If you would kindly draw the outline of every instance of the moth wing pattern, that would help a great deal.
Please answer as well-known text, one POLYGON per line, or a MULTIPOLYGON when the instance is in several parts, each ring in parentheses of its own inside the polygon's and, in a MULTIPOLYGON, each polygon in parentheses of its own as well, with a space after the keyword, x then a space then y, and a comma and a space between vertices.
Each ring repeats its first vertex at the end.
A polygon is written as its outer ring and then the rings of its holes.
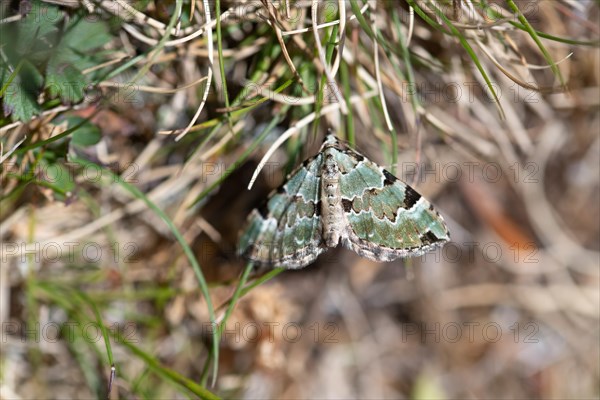
POLYGON ((340 244, 364 257, 377 261, 391 261, 400 257, 417 256, 441 246, 450 240, 448 229, 442 217, 429 202, 412 188, 378 165, 333 136, 328 134, 318 154, 308 159, 288 176, 286 180, 277 190, 273 191, 263 206, 252 211, 245 229, 240 239, 239 248, 242 254, 259 265, 278 266, 293 269, 301 268, 311 263, 329 246, 334 247, 340 244))
POLYGON ((320 173, 323 156, 319 153, 314 157, 307 160, 289 175, 284 183, 277 189, 270 194, 265 204, 258 209, 253 210, 249 217, 246 229, 240 239, 239 249, 245 257, 260 265, 269 266, 282 266, 293 269, 300 268, 313 262, 325 249, 321 236, 320 205, 320 173))
POLYGON ((341 195, 348 226, 348 238, 343 245, 364 257, 377 261, 390 261, 400 257, 417 256, 442 245, 450 240, 448 230, 441 216, 428 201, 413 189, 386 170, 364 156, 341 143, 335 155, 341 173, 340 178, 341 195))

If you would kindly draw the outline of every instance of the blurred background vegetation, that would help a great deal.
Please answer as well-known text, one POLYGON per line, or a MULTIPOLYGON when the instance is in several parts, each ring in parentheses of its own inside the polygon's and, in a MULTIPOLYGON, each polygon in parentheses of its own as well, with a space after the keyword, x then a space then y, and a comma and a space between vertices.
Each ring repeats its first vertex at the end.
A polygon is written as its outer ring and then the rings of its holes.
POLYGON ((422 399, 491 398, 599 398, 600 100, 599 6, 595 1, 352 0, 328 1, 177 1, 29 0, 0 2, 0 160, 1 164, 0 391, 1 398, 399 398, 422 399), (435 204, 448 223, 454 241, 442 250, 416 259, 377 264, 342 249, 331 249, 312 265, 300 271, 254 270, 236 255, 236 240, 247 216, 297 163, 315 152, 328 128, 412 185, 435 204), (260 159, 278 138, 290 138, 277 145, 251 191, 245 190, 260 159))

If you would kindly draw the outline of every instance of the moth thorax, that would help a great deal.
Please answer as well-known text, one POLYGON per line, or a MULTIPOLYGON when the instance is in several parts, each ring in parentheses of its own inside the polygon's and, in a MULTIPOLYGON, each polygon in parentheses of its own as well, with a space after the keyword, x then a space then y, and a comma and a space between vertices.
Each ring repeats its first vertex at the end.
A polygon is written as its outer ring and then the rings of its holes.
POLYGON ((325 162, 323 168, 322 178, 327 179, 332 179, 338 180, 339 178, 339 170, 338 166, 334 160, 332 154, 327 154, 325 162))
POLYGON ((329 247, 336 247, 341 239, 341 233, 343 232, 344 218, 339 187, 339 180, 340 174, 338 166, 328 157, 325 163, 322 175, 321 198, 322 210, 321 208, 322 235, 326 245, 329 247))

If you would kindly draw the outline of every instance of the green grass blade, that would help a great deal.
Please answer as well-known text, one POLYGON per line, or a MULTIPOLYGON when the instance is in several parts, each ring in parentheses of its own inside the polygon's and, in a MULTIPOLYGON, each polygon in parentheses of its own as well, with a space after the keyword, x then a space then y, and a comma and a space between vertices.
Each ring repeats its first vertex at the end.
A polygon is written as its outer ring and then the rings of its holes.
MULTIPOLYGON (((600 46, 600 40, 586 41, 571 39, 549 34, 538 30, 534 30, 535 34, 539 37, 557 42, 562 43, 580 46, 600 46)), ((504 16, 500 13, 493 7, 487 5, 481 4, 484 9, 485 13, 491 18, 495 18, 499 20, 504 19, 504 16)), ((527 28, 522 24, 516 21, 510 20, 506 22, 519 29, 523 31, 527 31, 527 28)))
POLYGON ((129 349, 129 350, 140 358, 144 360, 146 366, 151 370, 167 380, 175 383, 179 386, 189 391, 202 399, 211 400, 218 400, 219 397, 202 386, 196 383, 176 372, 170 369, 163 367, 159 362, 159 361, 149 355, 143 350, 126 340, 121 343, 129 349))
POLYGON ((364 16, 360 11, 361 11, 361 7, 357 4, 356 0, 350 0, 351 9, 355 16, 360 26, 370 38, 375 38, 375 35, 371 28, 370 24, 367 21, 364 16))
MULTIPOLYGON (((319 122, 321 118, 320 111, 323 107, 324 97, 324 89, 327 82, 327 78, 323 72, 320 80, 315 103, 315 110, 316 117, 313 124, 313 136, 317 137, 316 136, 317 130, 318 132, 319 122)), ((326 43, 325 58, 327 64, 331 64, 334 47, 333 41, 334 43, 339 27, 336 25, 332 27, 330 35, 329 35, 326 43)), ((328 88, 331 90, 336 90, 333 88, 328 88)))
MULTIPOLYGON (((441 9, 432 4, 432 8, 440 19, 444 21, 451 33, 458 39, 460 43, 474 63, 476 67, 485 81, 487 86, 494 98, 496 106, 502 119, 505 119, 505 115, 500 103, 498 96, 488 75, 468 41, 462 34, 445 15, 441 9)), ((407 0, 411 6, 416 7, 417 6, 414 0, 407 0)))
POLYGON ((254 288, 272 279, 287 269, 283 268, 275 268, 270 271, 264 275, 258 278, 243 288, 240 294, 242 296, 246 295, 249 292, 254 288))
POLYGON ((96 319, 96 321, 101 330, 107 352, 107 356, 109 365, 114 365, 114 359, 110 342, 108 331, 105 326, 99 310, 94 301, 84 292, 80 291, 76 291, 76 293, 92 310, 96 319))
POLYGON ((546 61, 549 65, 555 76, 559 78, 562 86, 565 88, 566 84, 560 70, 554 61, 541 41, 537 33, 529 23, 528 21, 514 2, 513 0, 507 0, 507 4, 516 15, 519 20, 525 29, 537 45, 539 49, 542 53, 546 61))
POLYGON ((21 155, 30 150, 32 150, 54 142, 59 140, 69 135, 81 127, 95 117, 97 111, 93 115, 83 120, 79 123, 71 128, 70 128, 59 134, 49 138, 45 140, 41 140, 30 145, 26 146, 20 148, 15 151, 16 154, 21 155))
MULTIPOLYGON (((216 322, 214 310, 207 283, 198 262, 191 249, 177 228, 165 212, 153 203, 147 196, 134 186, 125 181, 119 176, 112 173, 111 171, 101 167, 96 164, 80 158, 74 158, 72 161, 86 168, 90 167, 94 168, 110 177, 136 198, 142 200, 146 205, 150 209, 164 221, 181 246, 193 269, 204 297, 206 301, 210 320, 213 324, 216 322)), ((213 373, 215 377, 218 372, 218 337, 215 331, 213 334, 213 341, 212 352, 216 355, 213 365, 213 373)))
MULTIPOLYGON (((581 46, 593 46, 595 47, 600 46, 600 40, 588 41, 583 41, 566 38, 561 37, 553 35, 540 31, 534 30, 535 34, 540 37, 546 39, 566 44, 581 46)), ((526 30, 525 26, 515 21, 509 21, 509 23, 517 28, 525 31, 526 30)))
POLYGON ((152 66, 154 60, 161 52, 169 38, 174 27, 177 22, 178 18, 181 14, 182 4, 183 6, 183 0, 175 0, 175 9, 171 18, 168 25, 165 30, 165 34, 154 48, 149 51, 149 55, 148 60, 145 65, 141 68, 131 81, 132 84, 136 82, 148 72, 152 66))
MULTIPOLYGON (((82 326, 93 323, 101 330, 107 351, 107 357, 110 366, 114 365, 114 359, 112 353, 108 331, 102 320, 100 313, 95 303, 91 298, 81 291, 64 285, 52 282, 36 281, 32 288, 32 293, 39 297, 42 291, 46 297, 41 298, 46 302, 51 301, 63 309, 82 326), (86 305, 92 310, 94 317, 93 319, 84 312, 86 305)), ((85 357, 77 347, 72 345, 76 339, 90 348, 101 358, 105 355, 96 348, 94 341, 86 340, 81 336, 81 332, 76 329, 72 329, 66 335, 68 344, 76 354, 75 356, 78 360, 83 374, 91 389, 95 391, 101 390, 100 381, 96 373, 92 371, 92 367, 93 361, 89 360, 89 356, 85 357)))
POLYGON ((422 10, 418 4, 413 0, 407 0, 410 7, 426 22, 435 29, 440 31, 445 34, 451 35, 451 32, 447 30, 441 25, 428 16, 426 12, 422 10))
POLYGON ((340 79, 343 87, 344 93, 344 99, 349 106, 348 109, 348 113, 346 116, 345 136, 347 141, 353 146, 355 142, 355 132, 354 121, 353 108, 350 101, 352 92, 351 87, 350 78, 349 67, 346 62, 342 60, 340 64, 340 79))
MULTIPOLYGON (((218 333, 219 341, 226 326, 227 321, 231 314, 241 295, 243 288, 247 281, 249 275, 253 268, 253 264, 248 262, 245 268, 242 273, 235 290, 229 302, 229 304, 223 317, 218 327, 215 329, 218 333)), ((206 380, 206 374, 204 374, 202 381, 206 380)), ((208 371, 207 365, 205 365, 204 371, 208 371)), ((207 361, 207 364, 210 362, 210 357, 207 361)))
MULTIPOLYGON (((221 20, 220 0, 215 0, 215 11, 216 29, 217 47, 219 66, 221 78, 222 92, 223 92, 225 107, 229 110, 230 105, 228 96, 227 83, 225 72, 222 41, 223 41, 222 33, 221 20)), ((230 123, 230 114, 227 110, 226 114, 226 118, 230 123)))
MULTIPOLYGON (((411 88, 412 87, 416 87, 416 83, 415 78, 410 52, 406 43, 404 35, 402 31, 400 22, 398 14, 395 11, 392 15, 392 19, 396 28, 399 40, 399 44, 401 49, 402 59, 404 62, 406 70, 406 78, 411 88)), ((409 93, 410 98, 412 107, 414 111, 418 118, 417 110, 419 109, 420 103, 417 96, 411 93, 409 93)))
POLYGON ((20 60, 16 67, 10 75, 7 80, 3 86, 0 90, 0 98, 2 98, 4 94, 14 79, 18 74, 24 63, 24 59, 20 60))
POLYGON ((226 311, 218 329, 219 338, 220 338, 225 327, 226 323, 232 312, 242 292, 244 285, 245 285, 249 275, 253 268, 253 263, 248 263, 243 271, 240 279, 232 297, 228 307, 226 311))

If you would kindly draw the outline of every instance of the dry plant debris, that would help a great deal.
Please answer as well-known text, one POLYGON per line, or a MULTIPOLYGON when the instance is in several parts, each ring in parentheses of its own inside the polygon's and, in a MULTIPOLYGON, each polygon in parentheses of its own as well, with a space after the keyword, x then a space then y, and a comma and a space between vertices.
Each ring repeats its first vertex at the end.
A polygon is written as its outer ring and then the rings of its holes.
POLYGON ((400 398, 423 399, 486 398, 599 398, 600 320, 600 95, 599 4, 556 0, 485 2, 467 0, 345 1, 192 1, 158 2, 35 0, 0 3, 0 238, 2 242, 0 272, 0 398, 400 398), (249 211, 305 156, 314 152, 328 127, 378 163, 389 168, 434 202, 449 224, 453 241, 440 251, 415 260, 377 264, 340 249, 322 255, 314 265, 295 272, 252 270, 235 254, 237 235, 249 211), (251 191, 244 190, 265 153, 267 157, 251 191), (108 394, 112 363, 116 374, 108 394))

